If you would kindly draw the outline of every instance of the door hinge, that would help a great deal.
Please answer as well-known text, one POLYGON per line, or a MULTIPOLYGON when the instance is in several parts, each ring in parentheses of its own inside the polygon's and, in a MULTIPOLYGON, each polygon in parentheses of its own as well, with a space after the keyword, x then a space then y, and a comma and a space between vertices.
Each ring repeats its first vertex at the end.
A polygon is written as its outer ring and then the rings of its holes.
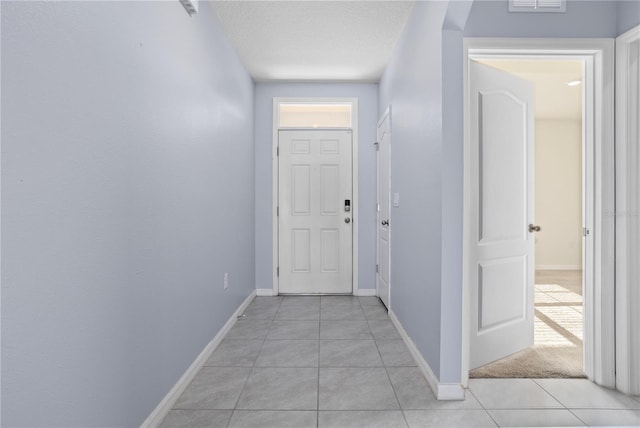
POLYGON ((279 265, 276 269, 276 274, 279 278, 279 265))
POLYGON ((376 152, 377 151, 379 151, 379 146, 380 146, 379 142, 375 142, 374 144, 376 152))
POLYGON ((276 151, 276 156, 279 156, 279 146, 277 146, 276 151))
POLYGON ((276 216, 279 216, 279 206, 277 206, 277 211, 276 216))
POLYGON ((379 266, 380 265, 376 264, 376 273, 379 273, 379 266))
POLYGON ((586 237, 590 234, 590 232, 589 228, 585 227, 583 227, 583 236, 586 237))

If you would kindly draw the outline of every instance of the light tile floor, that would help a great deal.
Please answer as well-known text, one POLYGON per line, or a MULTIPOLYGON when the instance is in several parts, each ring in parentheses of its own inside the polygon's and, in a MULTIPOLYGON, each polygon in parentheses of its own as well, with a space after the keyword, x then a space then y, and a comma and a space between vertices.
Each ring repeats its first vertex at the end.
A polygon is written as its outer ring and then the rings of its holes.
POLYGON ((557 379, 471 379, 465 401, 437 401, 379 300, 373 297, 327 296, 257 297, 218 347, 163 421, 160 427, 287 428, 323 427, 351 428, 514 426, 640 426, 640 402, 637 397, 631 397, 601 388, 584 379, 561 380, 557 379))

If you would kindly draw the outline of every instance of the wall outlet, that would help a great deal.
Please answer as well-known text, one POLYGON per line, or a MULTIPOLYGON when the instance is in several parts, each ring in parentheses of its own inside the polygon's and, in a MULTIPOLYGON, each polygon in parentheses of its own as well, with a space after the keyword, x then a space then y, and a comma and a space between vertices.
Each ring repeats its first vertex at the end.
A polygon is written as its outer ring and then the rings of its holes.
POLYGON ((223 281, 224 289, 226 290, 228 288, 229 284, 229 275, 228 273, 224 273, 223 281))

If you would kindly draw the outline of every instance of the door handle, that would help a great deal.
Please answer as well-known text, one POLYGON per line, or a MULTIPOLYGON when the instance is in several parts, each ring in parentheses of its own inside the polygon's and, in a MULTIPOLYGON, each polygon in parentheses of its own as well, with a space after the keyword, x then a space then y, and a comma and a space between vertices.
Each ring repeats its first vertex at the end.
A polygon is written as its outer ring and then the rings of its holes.
POLYGON ((389 221, 387 220, 383 220, 381 224, 384 226, 388 226, 389 225, 389 221))
POLYGON ((539 225, 529 224, 528 229, 528 230, 530 233, 537 232, 541 231, 541 227, 539 225))
POLYGON ((346 224, 347 222, 347 224, 351 222, 351 219, 348 217, 344 220, 346 224))

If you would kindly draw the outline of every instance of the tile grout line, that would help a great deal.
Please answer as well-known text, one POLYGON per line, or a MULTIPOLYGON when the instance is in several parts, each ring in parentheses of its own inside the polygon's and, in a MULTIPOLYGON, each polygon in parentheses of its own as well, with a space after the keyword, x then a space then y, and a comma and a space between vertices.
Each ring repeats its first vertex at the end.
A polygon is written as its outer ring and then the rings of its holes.
POLYGON ((467 387, 466 390, 467 391, 472 395, 485 412, 494 423, 497 427, 501 427, 498 423, 494 418, 489 411, 485 406, 469 387, 467 387))
MULTIPOLYGON (((374 343, 378 352, 378 354, 383 365, 383 368, 393 392, 397 402, 403 419, 406 427, 410 427, 405 414, 405 410, 400 402, 396 388, 393 383, 389 374, 388 369, 385 363, 380 350, 378 346, 378 343, 374 335, 374 343)), ((368 322, 368 317, 367 319, 367 325, 368 325, 373 337, 373 332, 368 322)), ((364 308, 363 311, 364 313, 364 308)))
POLYGON ((530 379, 544 391, 552 397, 559 403, 575 417, 585 426, 588 426, 588 424, 572 411, 572 409, 568 407, 558 398, 549 391, 546 389, 539 383, 534 379, 530 379))
POLYGON ((239 393, 237 398, 231 415, 227 423, 226 428, 228 428, 234 415, 238 409, 237 407, 246 387, 247 384, 256 367, 255 364, 266 341, 267 337, 275 319, 275 315, 279 309, 282 302, 281 300, 277 306, 278 306, 272 318, 268 320, 269 322, 269 327, 266 332, 264 338, 262 338, 262 343, 254 360, 249 373, 239 393))
POLYGON ((530 378, 530 380, 555 400, 565 409, 570 410, 562 401, 549 391, 542 386, 535 378, 530 378))

